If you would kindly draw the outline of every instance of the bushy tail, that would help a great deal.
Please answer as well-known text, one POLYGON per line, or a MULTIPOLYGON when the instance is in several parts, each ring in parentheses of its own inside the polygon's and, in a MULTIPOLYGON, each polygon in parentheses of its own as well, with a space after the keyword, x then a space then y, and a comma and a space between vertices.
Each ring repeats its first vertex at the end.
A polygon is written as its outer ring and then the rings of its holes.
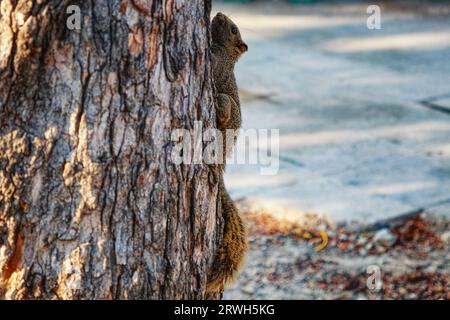
POLYGON ((216 254, 208 279, 207 289, 207 293, 218 292, 222 291, 225 285, 235 280, 244 261, 248 250, 247 229, 245 224, 241 217, 237 208, 225 188, 223 177, 220 177, 219 190, 221 201, 222 213, 225 221, 224 236, 216 254))

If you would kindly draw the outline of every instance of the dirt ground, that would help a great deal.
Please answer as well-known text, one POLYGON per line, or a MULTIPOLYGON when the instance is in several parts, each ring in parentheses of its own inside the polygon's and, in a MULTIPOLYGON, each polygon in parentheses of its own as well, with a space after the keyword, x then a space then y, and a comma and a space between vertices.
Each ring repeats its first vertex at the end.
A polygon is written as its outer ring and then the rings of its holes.
POLYGON ((250 237, 250 250, 245 267, 237 283, 231 286, 225 293, 224 299, 445 299, 450 300, 450 221, 446 217, 433 215, 426 213, 413 213, 404 217, 370 226, 361 227, 357 225, 331 226, 319 219, 309 219, 314 222, 309 226, 302 227, 294 222, 275 218, 270 214, 262 212, 249 212, 241 203, 241 209, 244 213, 249 225, 250 237), (381 283, 377 289, 373 275, 374 269, 379 271, 381 283))

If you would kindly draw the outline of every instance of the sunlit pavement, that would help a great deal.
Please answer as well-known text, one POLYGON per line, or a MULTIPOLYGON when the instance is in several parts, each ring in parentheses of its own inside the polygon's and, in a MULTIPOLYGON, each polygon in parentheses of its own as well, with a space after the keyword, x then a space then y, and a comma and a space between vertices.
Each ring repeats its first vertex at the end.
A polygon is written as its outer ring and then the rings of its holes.
POLYGON ((366 9, 368 4, 350 2, 344 5, 327 5, 319 3, 314 5, 255 4, 247 5, 227 5, 215 3, 212 10, 230 14, 240 27, 244 39, 249 44, 249 50, 236 67, 237 78, 241 91, 244 128, 280 129, 280 167, 277 175, 265 176, 260 174, 261 165, 228 165, 226 183, 234 199, 245 197, 257 206, 266 207, 276 211, 293 211, 325 214, 334 222, 354 220, 367 223, 423 208, 431 212, 450 215, 450 16, 441 13, 449 8, 437 6, 418 10, 412 6, 381 9, 381 30, 369 30, 366 26, 366 9))

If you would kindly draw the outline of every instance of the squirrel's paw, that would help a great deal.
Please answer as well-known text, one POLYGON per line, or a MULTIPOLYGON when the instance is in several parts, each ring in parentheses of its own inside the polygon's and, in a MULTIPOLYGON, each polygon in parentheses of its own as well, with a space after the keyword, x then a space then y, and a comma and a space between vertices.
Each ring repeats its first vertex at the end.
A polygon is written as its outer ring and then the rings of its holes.
POLYGON ((231 111, 232 103, 229 96, 225 94, 219 94, 217 98, 218 107, 217 114, 218 123, 220 128, 226 128, 226 126, 230 120, 231 118, 231 111))

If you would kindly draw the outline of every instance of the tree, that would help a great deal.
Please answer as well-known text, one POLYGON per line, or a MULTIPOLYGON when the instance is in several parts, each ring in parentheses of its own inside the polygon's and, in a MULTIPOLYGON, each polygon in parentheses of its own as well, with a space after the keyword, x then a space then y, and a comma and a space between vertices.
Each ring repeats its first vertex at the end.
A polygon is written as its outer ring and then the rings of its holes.
POLYGON ((207 272, 220 239, 223 221, 217 211, 217 184, 214 165, 176 165, 171 160, 172 144, 171 133, 174 128, 193 128, 196 119, 206 128, 215 127, 209 47, 210 1, 97 0, 93 1, 41 0, 1 0, 0 17, 0 298, 15 299, 113 299, 204 298, 207 272))

